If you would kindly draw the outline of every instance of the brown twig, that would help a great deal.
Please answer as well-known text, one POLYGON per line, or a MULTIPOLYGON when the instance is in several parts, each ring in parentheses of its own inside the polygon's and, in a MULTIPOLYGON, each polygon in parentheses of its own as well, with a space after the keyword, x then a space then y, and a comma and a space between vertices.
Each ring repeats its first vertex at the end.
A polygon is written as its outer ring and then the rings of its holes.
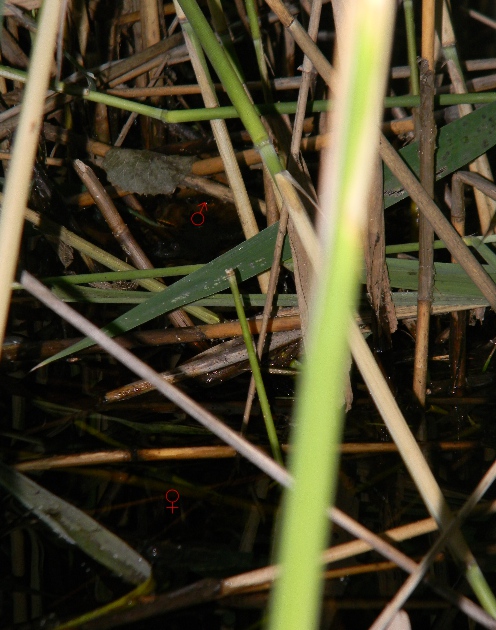
MULTIPOLYGON (((117 343, 129 349, 143 345, 157 346, 161 345, 189 343, 199 341, 225 339, 242 335, 240 324, 236 321, 212 325, 210 324, 184 328, 147 331, 135 331, 128 336, 116 337, 117 343)), ((31 360, 40 361, 49 357, 80 341, 80 337, 69 339, 60 339, 33 343, 25 342, 4 345, 2 352, 2 361, 6 362, 31 360)), ((280 316, 268 319, 268 332, 279 332, 298 329, 300 325, 300 319, 298 315, 292 315, 284 316, 280 316)), ((261 327, 261 321, 259 317, 248 321, 251 334, 259 334, 261 327)), ((100 346, 93 346, 82 352, 91 354, 102 352, 100 346)))
MULTIPOLYGON (((152 269, 153 265, 132 235, 127 226, 120 216, 114 204, 102 185, 91 168, 79 160, 74 160, 74 167, 79 176, 94 198, 97 205, 112 231, 114 236, 121 246, 123 250, 131 259, 136 267, 140 269, 152 269)), ((187 314, 182 310, 170 312, 169 317, 172 323, 178 327, 185 327, 194 326, 193 322, 187 314)), ((194 342, 196 347, 201 351, 205 350, 207 346, 204 342, 194 342)))
MULTIPOLYGON (((188 460, 205 459, 220 459, 233 458, 237 455, 235 449, 228 446, 222 445, 218 446, 205 446, 149 449, 140 449, 136 451, 124 450, 101 451, 66 455, 57 455, 46 458, 42 458, 23 461, 14 466, 19 471, 49 470, 62 468, 117 464, 129 462, 146 461, 188 460)), ((344 455, 361 455, 397 453, 398 449, 394 443, 382 443, 346 443, 340 445, 340 452, 344 455)), ((468 441, 458 442, 430 442, 425 444, 425 448, 443 451, 455 451, 472 450, 478 448, 478 443, 468 441)), ((289 451, 288 444, 280 447, 285 451, 289 451)))
MULTIPOLYGON (((434 254, 433 249, 434 231, 425 214, 421 213, 419 217, 419 263, 417 321, 417 329, 415 349, 413 380, 413 391, 422 409, 425 405, 426 386, 428 363, 428 346, 430 317, 434 279, 434 254)), ((424 58, 420 64, 420 93, 421 103, 419 113, 419 133, 420 181, 425 191, 432 199, 434 196, 435 170, 434 154, 435 150, 436 128, 434 117, 434 73, 429 67, 429 62, 424 58)), ((434 34, 432 30, 432 39, 434 34)))
MULTIPOLYGON (((450 337, 449 341, 450 367, 452 383, 452 393, 458 396, 463 396, 464 391, 466 384, 466 337, 467 315, 466 311, 452 312, 450 316, 450 337)), ((464 186, 462 180, 457 172, 452 179, 452 196, 451 221, 454 228, 462 238, 465 234, 465 217, 464 186)), ((456 260, 452 257, 452 262, 456 264, 456 260)))

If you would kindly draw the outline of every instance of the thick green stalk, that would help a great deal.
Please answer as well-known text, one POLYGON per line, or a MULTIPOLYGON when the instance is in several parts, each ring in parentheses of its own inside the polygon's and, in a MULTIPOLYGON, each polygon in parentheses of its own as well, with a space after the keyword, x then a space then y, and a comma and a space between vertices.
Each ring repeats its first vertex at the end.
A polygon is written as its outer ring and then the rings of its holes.
MULTIPOLYGON (((92 90, 78 86, 58 82, 50 87, 55 91, 80 97, 86 100, 105 104, 109 106, 136 113, 168 123, 182 123, 204 121, 216 119, 232 119, 240 117, 235 106, 168 111, 135 101, 92 90)), ((488 104, 496 101, 496 92, 486 92, 482 93, 446 94, 436 95, 435 100, 436 106, 449 106, 467 104, 488 104)), ((256 116, 275 114, 295 114, 298 105, 296 101, 292 101, 269 104, 253 104, 247 99, 256 116)), ((399 107, 417 108, 420 102, 419 97, 414 95, 405 95, 384 98, 384 108, 399 107)), ((23 82, 27 81, 27 73, 7 66, 0 65, 0 77, 23 82)), ((314 113, 328 111, 332 100, 317 100, 309 103, 307 109, 308 113, 314 113)))
POLYGON ((378 147, 380 114, 388 63, 394 12, 394 1, 364 0, 350 5, 343 32, 338 33, 341 66, 337 79, 337 100, 331 128, 334 141, 332 155, 325 158, 321 180, 325 183, 320 206, 327 211, 321 223, 324 260, 316 280, 312 316, 307 339, 307 353, 296 405, 294 432, 288 466, 294 477, 293 489, 285 494, 280 556, 281 576, 275 584, 270 613, 270 630, 317 627, 322 583, 319 559, 328 535, 325 513, 326 505, 334 500, 343 420, 343 392, 349 357, 348 336, 351 316, 355 308, 361 264, 361 239, 372 164, 378 147))

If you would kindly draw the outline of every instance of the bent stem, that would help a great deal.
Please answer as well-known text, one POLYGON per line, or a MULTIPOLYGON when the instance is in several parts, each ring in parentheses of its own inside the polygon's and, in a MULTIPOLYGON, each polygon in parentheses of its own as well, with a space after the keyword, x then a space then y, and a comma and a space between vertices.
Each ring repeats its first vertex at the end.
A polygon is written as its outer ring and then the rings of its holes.
MULTIPOLYGON (((211 120, 211 126, 224 166, 229 185, 232 191, 236 208, 241 224, 245 238, 249 239, 259 232, 251 204, 229 134, 226 123, 222 120, 211 120)), ((197 37, 179 5, 175 0, 176 13, 184 33, 185 41, 189 51, 192 64, 202 93, 202 97, 207 108, 218 107, 218 101, 205 57, 197 37)), ((258 277, 259 283, 262 293, 267 293, 269 278, 266 272, 258 277)))
POLYGON ((316 252, 319 250, 314 230, 298 196, 291 185, 281 186, 281 182, 284 178, 284 169, 259 115, 246 93, 237 75, 219 43, 209 24, 195 0, 177 0, 195 32, 205 52, 226 90, 244 125, 251 137, 254 145, 275 182, 284 201, 288 205, 289 211, 304 246, 312 263, 316 266, 317 262, 316 252), (288 194, 290 187, 292 194, 288 194))

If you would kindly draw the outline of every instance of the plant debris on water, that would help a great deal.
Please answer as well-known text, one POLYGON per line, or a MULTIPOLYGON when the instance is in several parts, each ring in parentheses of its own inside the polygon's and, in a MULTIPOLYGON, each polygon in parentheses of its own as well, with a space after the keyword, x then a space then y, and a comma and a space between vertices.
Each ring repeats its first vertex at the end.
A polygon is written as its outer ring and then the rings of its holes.
POLYGON ((190 171, 195 158, 184 156, 169 156, 145 150, 121 149, 110 149, 102 162, 102 166, 105 170, 109 181, 124 190, 142 195, 165 195, 173 193, 176 188, 190 171))

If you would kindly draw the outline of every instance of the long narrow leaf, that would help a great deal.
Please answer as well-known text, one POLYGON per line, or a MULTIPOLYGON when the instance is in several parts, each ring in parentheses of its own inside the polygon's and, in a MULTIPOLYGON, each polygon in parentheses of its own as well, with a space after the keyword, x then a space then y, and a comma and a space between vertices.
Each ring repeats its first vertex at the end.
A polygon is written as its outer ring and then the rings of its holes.
POLYGON ((124 580, 133 584, 141 584, 149 579, 151 575, 151 566, 144 558, 122 540, 79 509, 40 486, 27 477, 0 462, 0 484, 10 492, 53 531, 57 535, 70 544, 75 544, 92 558, 112 571, 124 580))
MULTIPOLYGON (((228 288, 228 282, 225 275, 226 268, 233 268, 237 269, 241 282, 269 269, 272 263, 273 249, 278 226, 274 224, 242 244, 217 258, 215 260, 170 286, 164 291, 153 296, 144 303, 139 305, 116 319, 103 329, 111 337, 128 331, 163 314, 181 307, 192 302, 212 295, 228 288)), ((64 357, 93 345, 92 340, 86 339, 57 354, 43 362, 38 367, 64 357)), ((282 256, 283 260, 288 260, 291 255, 289 244, 286 240, 282 256)))

